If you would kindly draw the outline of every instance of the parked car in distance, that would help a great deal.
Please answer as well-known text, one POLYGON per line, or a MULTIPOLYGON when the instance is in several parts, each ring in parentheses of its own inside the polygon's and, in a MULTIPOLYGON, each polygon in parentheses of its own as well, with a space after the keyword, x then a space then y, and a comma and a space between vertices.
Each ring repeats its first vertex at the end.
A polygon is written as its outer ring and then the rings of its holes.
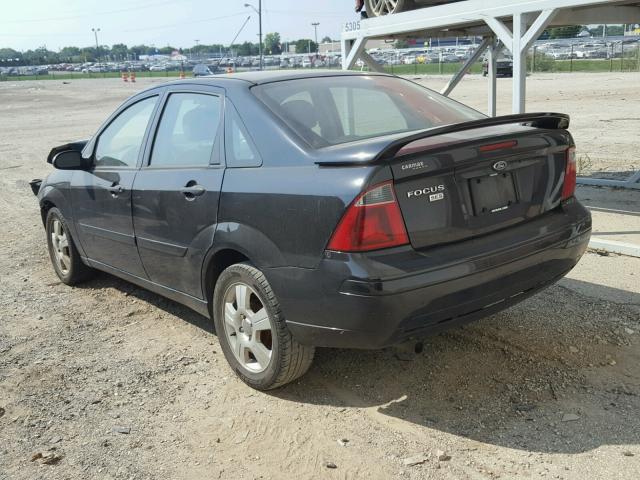
MULTIPOLYGON (((499 58, 496 62, 496 72, 497 76, 513 77, 513 58, 499 58)), ((489 70, 489 65, 488 60, 483 60, 483 76, 488 76, 489 70)))
POLYGON ((206 65, 202 64, 197 64, 199 65, 195 65, 192 71, 193 76, 195 77, 212 75, 213 73, 210 68, 206 65))
POLYGON ((54 270, 62 282, 73 286, 100 269, 182 303, 213 320, 221 348, 232 369, 244 382, 257 389, 274 389, 303 375, 312 362, 315 347, 378 348, 409 341, 492 314, 521 301, 558 280, 574 267, 587 247, 591 229, 591 215, 574 196, 576 176, 575 150, 566 115, 545 113, 492 118, 405 79, 383 74, 311 70, 303 71, 262 71, 176 81, 154 86, 127 99, 89 139, 52 148, 47 160, 56 168, 45 180, 33 180, 54 270))

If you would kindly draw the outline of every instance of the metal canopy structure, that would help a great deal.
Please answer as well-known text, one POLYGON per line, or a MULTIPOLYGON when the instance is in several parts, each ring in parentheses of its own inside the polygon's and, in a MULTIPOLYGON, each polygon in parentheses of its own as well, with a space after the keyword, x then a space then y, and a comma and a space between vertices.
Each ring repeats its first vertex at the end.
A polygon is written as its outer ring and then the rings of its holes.
MULTIPOLYGON (((383 67, 374 60, 365 50, 367 40, 465 36, 479 36, 484 39, 474 53, 441 91, 445 95, 449 95, 475 62, 487 50, 488 72, 488 115, 496 116, 497 74, 497 59, 502 44, 513 55, 512 113, 524 113, 526 97, 526 53, 543 31, 549 27, 582 24, 607 24, 640 23, 640 1, 600 0, 465 0, 447 4, 422 8, 405 12, 346 23, 341 37, 342 59, 342 69, 351 69, 359 58, 373 71, 383 71, 383 67)), ((582 179, 582 183, 640 188, 640 171, 626 181, 582 179)))

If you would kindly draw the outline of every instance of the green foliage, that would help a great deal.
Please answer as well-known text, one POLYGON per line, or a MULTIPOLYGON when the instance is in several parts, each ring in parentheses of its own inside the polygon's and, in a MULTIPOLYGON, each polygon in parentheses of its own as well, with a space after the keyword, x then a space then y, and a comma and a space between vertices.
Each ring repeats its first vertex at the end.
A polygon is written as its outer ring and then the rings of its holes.
POLYGON ((321 43, 329 43, 333 42, 333 41, 330 36, 326 36, 322 38, 321 43))
POLYGON ((69 62, 67 63, 80 62, 82 59, 81 54, 81 50, 77 47, 73 46, 68 46, 61 49, 58 53, 59 60, 62 62, 69 62))
POLYGON ((535 61, 532 65, 532 61, 531 57, 530 55, 528 64, 533 66, 535 72, 550 72, 555 71, 555 66, 556 62, 554 58, 545 54, 541 52, 535 52, 535 61))
POLYGON ((110 57, 115 60, 120 60, 120 61, 128 59, 129 51, 126 44, 114 44, 111 48, 110 57))
POLYGON ((251 56, 259 54, 259 47, 257 43, 245 42, 241 44, 236 44, 229 46, 231 54, 241 56, 251 56))
POLYGON ((316 53, 318 46, 313 40, 309 39, 301 39, 294 42, 296 49, 296 53, 316 53))
POLYGON ((397 49, 401 49, 408 48, 409 46, 408 42, 405 40, 397 40, 395 43, 394 47, 397 49))
POLYGON ((556 27, 548 29, 548 39, 575 38, 584 28, 580 25, 574 25, 570 26, 556 27))
POLYGON ((264 39, 264 52, 267 54, 271 54, 276 55, 281 53, 280 34, 276 32, 272 33, 267 33, 264 39))
MULTIPOLYGON (((620 36, 624 35, 624 25, 606 25, 606 35, 611 36, 620 36)), ((604 25, 598 25, 598 26, 587 30, 593 35, 591 36, 598 37, 602 37, 603 35, 604 25)))

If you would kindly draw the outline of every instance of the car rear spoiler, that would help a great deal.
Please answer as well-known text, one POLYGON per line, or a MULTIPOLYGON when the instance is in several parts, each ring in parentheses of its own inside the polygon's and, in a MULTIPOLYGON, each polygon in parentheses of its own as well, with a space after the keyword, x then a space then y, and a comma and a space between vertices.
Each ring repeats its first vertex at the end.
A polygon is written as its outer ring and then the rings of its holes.
POLYGON ((535 128, 550 129, 565 129, 569 127, 570 119, 569 115, 557 113, 527 113, 485 118, 477 120, 431 128, 407 136, 397 137, 387 143, 374 155, 368 155, 365 159, 361 154, 357 159, 350 155, 345 155, 346 160, 336 159, 337 150, 327 158, 318 158, 315 163, 319 165, 332 166, 339 166, 371 164, 384 161, 394 157, 403 147, 415 141, 438 136, 481 128, 512 124, 518 124, 535 128))

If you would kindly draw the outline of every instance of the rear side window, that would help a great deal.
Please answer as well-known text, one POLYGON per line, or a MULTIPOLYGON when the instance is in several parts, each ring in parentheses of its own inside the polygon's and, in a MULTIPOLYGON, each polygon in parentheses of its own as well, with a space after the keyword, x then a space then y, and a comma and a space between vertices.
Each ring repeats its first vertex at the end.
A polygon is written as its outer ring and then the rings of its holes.
POLYGON ((159 124, 154 143, 150 163, 152 167, 206 166, 211 163, 214 144, 217 136, 220 122, 221 104, 220 97, 212 95, 192 93, 173 93, 168 98, 159 124))
POLYGON ((262 161, 260 156, 252 142, 248 133, 237 112, 231 103, 227 102, 225 121, 226 122, 225 133, 226 162, 228 167, 253 167, 262 165, 262 161))
POLYGON ((297 79, 263 84, 252 88, 252 92, 291 128, 312 146, 318 148, 390 134, 408 132, 484 118, 483 114, 412 82, 396 77, 370 75, 339 76, 297 79))

